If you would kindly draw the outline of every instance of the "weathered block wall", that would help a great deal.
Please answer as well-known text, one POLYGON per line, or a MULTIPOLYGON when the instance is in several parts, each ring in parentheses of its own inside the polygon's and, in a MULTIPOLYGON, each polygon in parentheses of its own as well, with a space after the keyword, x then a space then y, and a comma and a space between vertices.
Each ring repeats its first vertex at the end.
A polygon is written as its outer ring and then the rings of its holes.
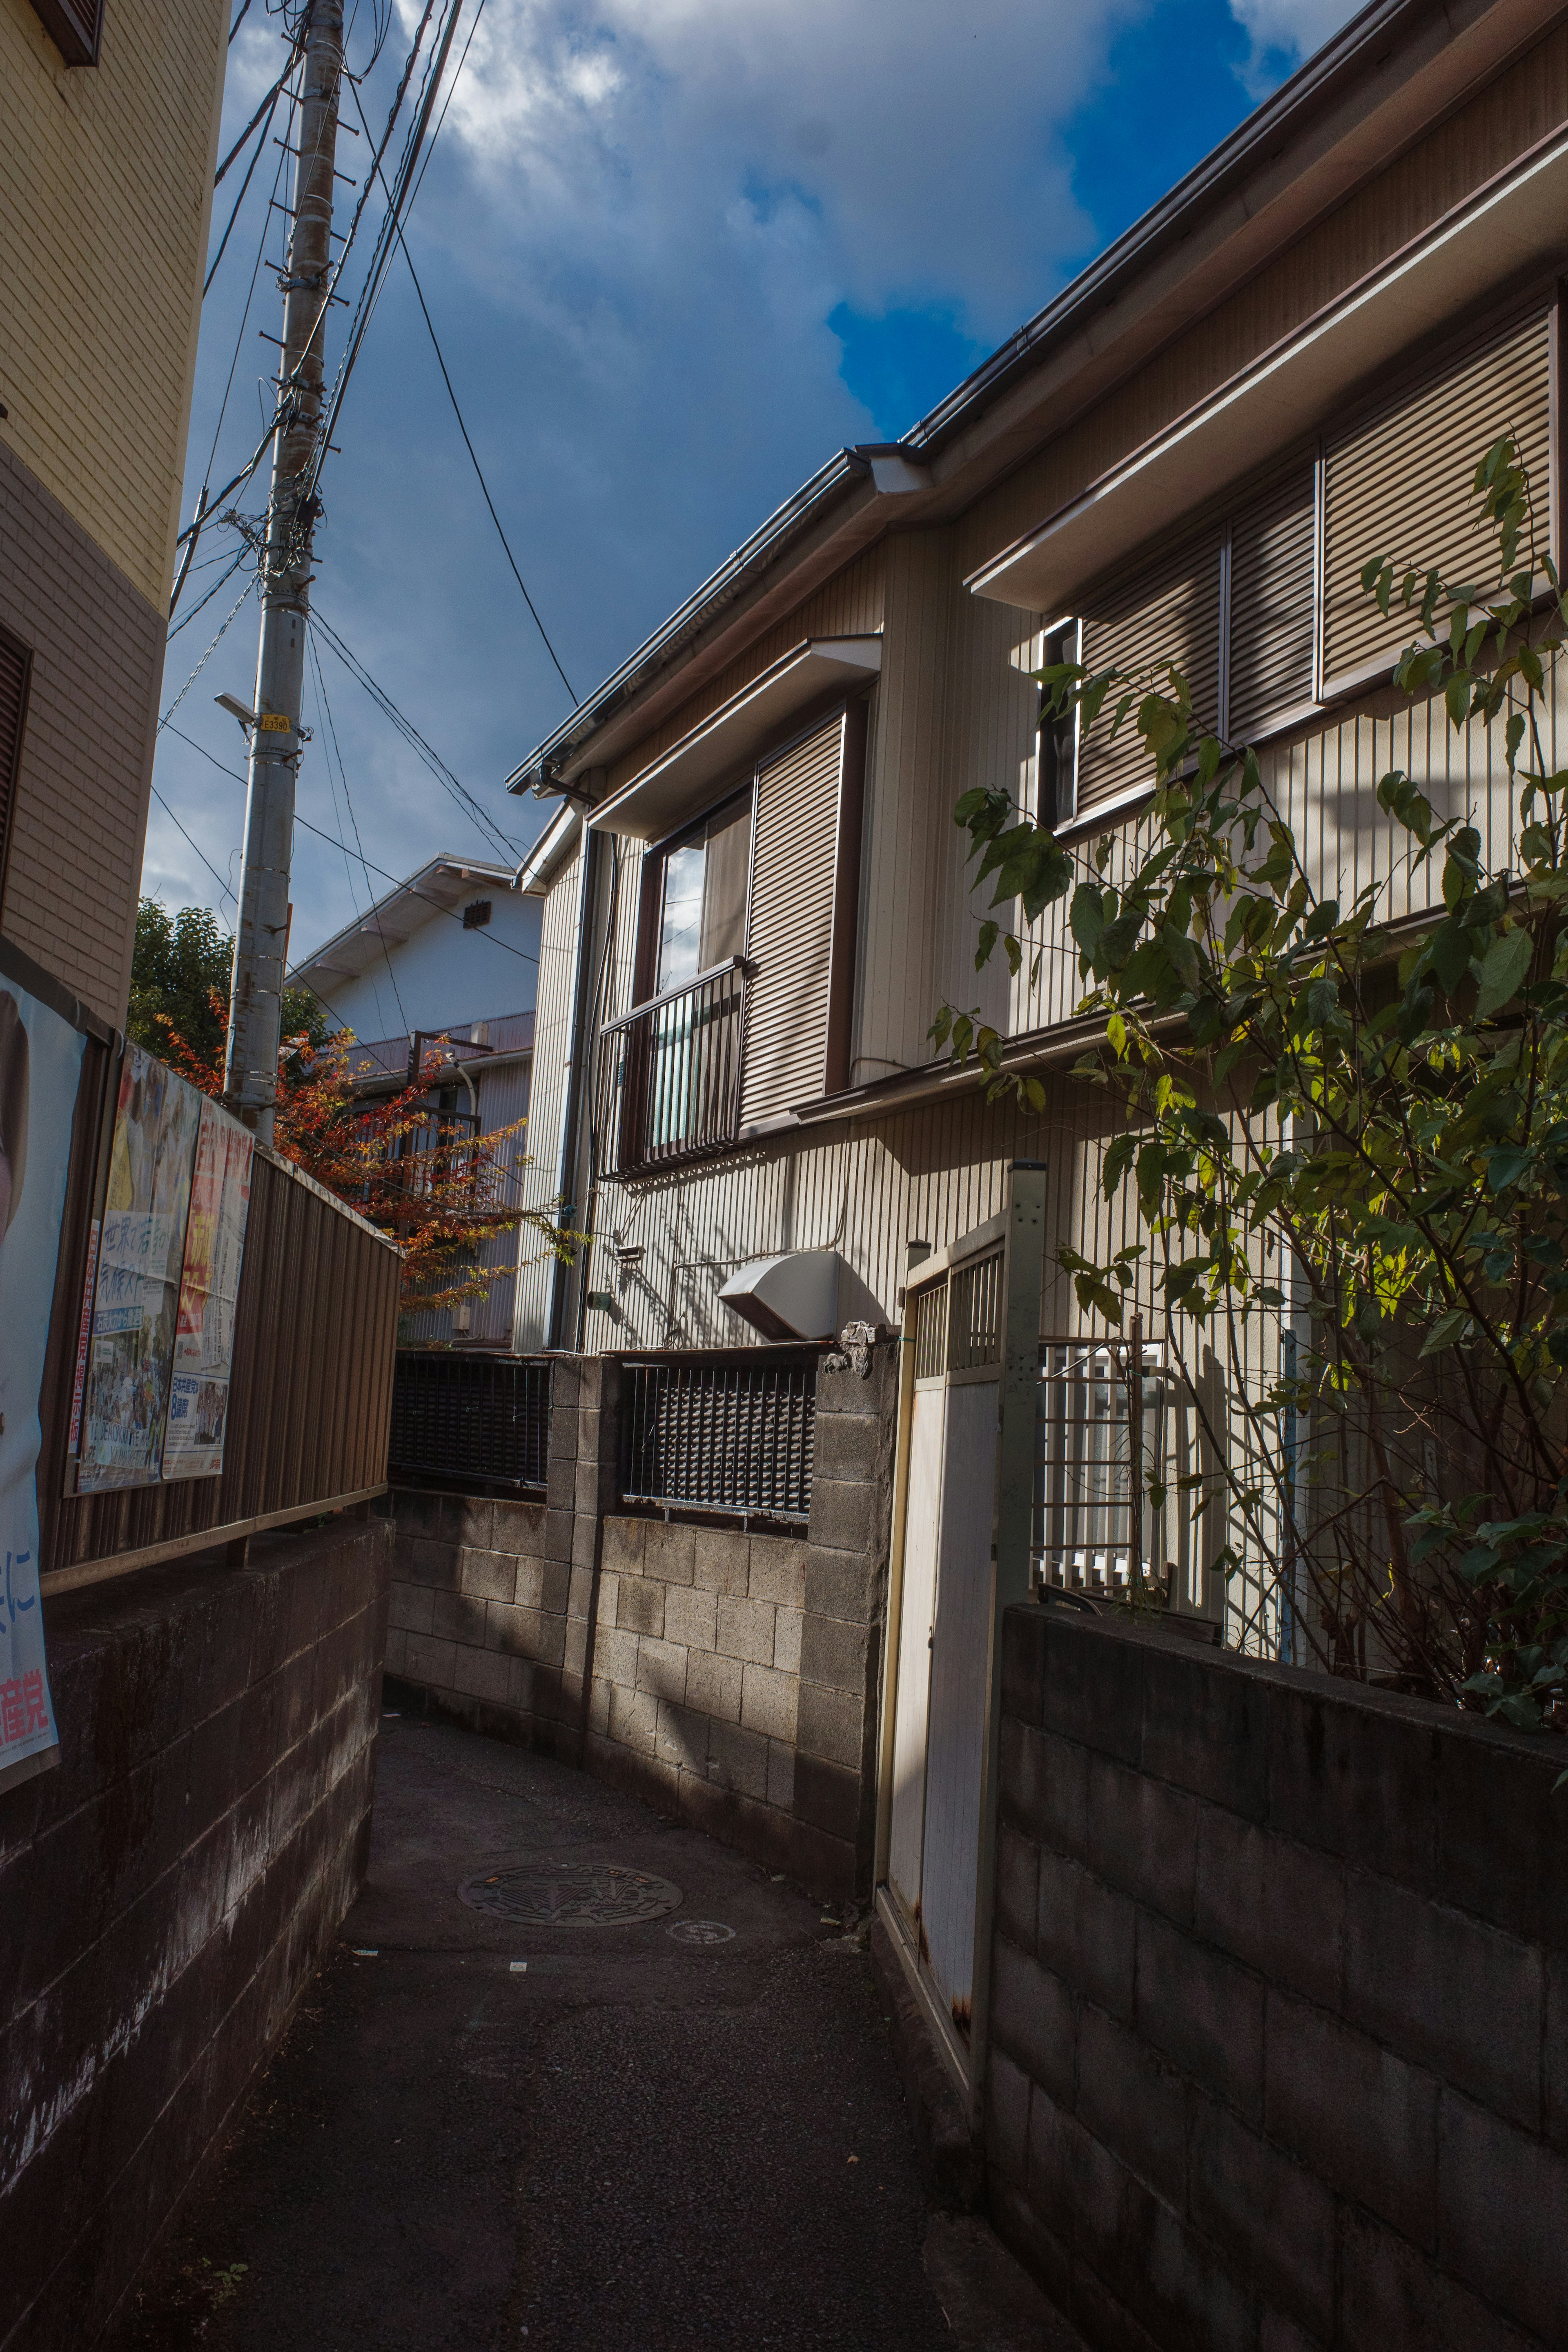
POLYGON ((878 1677, 885 1598, 898 1349, 883 1345, 867 1380, 851 1371, 818 1372, 816 1470, 810 1523, 803 1538, 631 1516, 618 1509, 618 1365, 611 1358, 557 1360, 549 1489, 544 1504, 506 1503, 400 1487, 392 1499, 397 1536, 387 1670, 479 1727, 521 1738, 585 1766, 833 1895, 869 1892, 878 1677))
POLYGON ((1568 1804, 1552 1790, 1568 1752, 1441 1709, 1039 1609, 1009 1612, 1005 1658, 1003 1802, 987 2130, 990 2204, 998 2224, 1095 2348, 1117 2352, 1523 2352, 1568 2340, 1568 1804))
POLYGON ((45 1606, 62 1763, 0 1799, 0 2345, 7 2352, 77 2352, 96 2340, 273 2043, 358 1889, 367 1845, 391 1539, 384 1522, 343 1520, 311 1533, 256 1538, 244 1568, 214 1552, 63 1596, 45 1606))

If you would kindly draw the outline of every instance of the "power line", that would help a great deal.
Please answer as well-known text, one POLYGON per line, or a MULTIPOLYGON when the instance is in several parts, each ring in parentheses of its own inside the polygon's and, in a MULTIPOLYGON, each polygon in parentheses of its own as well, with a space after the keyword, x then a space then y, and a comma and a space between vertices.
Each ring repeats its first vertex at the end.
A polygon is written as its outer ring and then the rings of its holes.
MULTIPOLYGON (((384 184, 378 153, 372 163, 372 175, 380 179, 397 242, 402 250, 455 415, 488 509, 512 572, 551 659, 575 708, 578 698, 560 661, 514 557, 462 414, 401 222, 393 215, 391 195, 384 184)), ((427 166, 486 1, 480 0, 464 50, 448 89, 440 117, 422 163, 415 194, 427 166)), ((370 137, 370 128, 356 89, 353 98, 366 137, 370 137)))
POLYGON ((158 790, 155 784, 152 788, 153 796, 219 887, 220 892, 235 902, 237 910, 237 902, 231 888, 219 875, 158 790))
POLYGON ((173 624, 167 633, 169 641, 205 608, 242 565, 250 551, 248 546, 242 543, 226 570, 200 600, 179 621, 173 624))
POLYGON ((519 850, 427 742, 319 612, 313 609, 310 616, 311 626, 320 630, 327 644, 430 769, 472 821, 510 857, 517 856, 519 850))
POLYGON ((256 582, 254 578, 249 581, 178 694, 160 719, 157 732, 162 732, 182 702, 252 591, 256 582))
MULTIPOLYGON (((363 861, 363 844, 337 739, 318 653, 307 630, 307 644, 315 659, 316 677, 328 734, 337 754, 340 777, 342 783, 344 801, 354 831, 362 866, 363 861)), ((402 1024, 406 1029, 408 1024, 378 908, 373 907, 372 911, 388 976, 402 1024)))
POLYGON ((515 560, 461 413, 443 354, 403 232, 399 225, 397 236, 459 429, 469 456, 488 509, 512 572, 544 646, 575 708, 579 699, 560 661, 515 560))
MULTIPOLYGON (((168 730, 226 774, 243 785, 248 782, 245 775, 230 768, 177 727, 169 724, 168 730)), ((470 934, 521 960, 538 966, 540 959, 484 929, 470 934)), ((342 841, 296 814, 294 822, 349 858, 354 856, 342 841)), ((411 888, 405 878, 388 872, 363 856, 362 845, 357 859, 366 872, 403 888, 411 888)), ((412 897, 462 927, 462 916, 426 894, 411 889, 412 897)))

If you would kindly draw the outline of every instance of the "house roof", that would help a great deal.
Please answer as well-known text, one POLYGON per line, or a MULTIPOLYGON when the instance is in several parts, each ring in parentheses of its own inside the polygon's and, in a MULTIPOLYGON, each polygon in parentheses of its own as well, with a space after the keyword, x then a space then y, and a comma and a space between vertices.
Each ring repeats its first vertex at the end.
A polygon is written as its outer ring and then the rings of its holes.
POLYGON ((343 980, 360 977, 388 948, 410 938, 435 912, 453 918, 479 884, 507 890, 520 887, 514 868, 509 866, 442 853, 385 893, 368 910, 292 966, 287 975, 288 984, 307 987, 325 1001, 343 980))
POLYGON ((595 768, 621 754, 761 632, 889 526, 945 521, 1108 391, 1506 64, 1562 13, 1562 0, 1467 0, 1439 8, 1427 0, 1373 0, 1142 218, 896 444, 868 444, 837 453, 763 524, 608 679, 511 772, 510 790, 595 797, 595 768))

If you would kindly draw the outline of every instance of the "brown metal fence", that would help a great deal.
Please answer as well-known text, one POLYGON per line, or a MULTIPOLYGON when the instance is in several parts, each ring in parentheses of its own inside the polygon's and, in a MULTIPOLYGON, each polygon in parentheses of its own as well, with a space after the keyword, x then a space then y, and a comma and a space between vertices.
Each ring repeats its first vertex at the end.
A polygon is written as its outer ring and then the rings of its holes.
POLYGON ((153 1560, 369 1498, 385 1486, 401 1263, 396 1247, 309 1178, 258 1150, 254 1159, 221 1475, 83 1495, 65 1494, 72 1392, 91 1213, 99 1182, 105 1123, 111 1120, 118 1055, 90 1036, 77 1120, 42 1403, 43 1436, 37 1475, 43 1590, 58 1591, 153 1560))

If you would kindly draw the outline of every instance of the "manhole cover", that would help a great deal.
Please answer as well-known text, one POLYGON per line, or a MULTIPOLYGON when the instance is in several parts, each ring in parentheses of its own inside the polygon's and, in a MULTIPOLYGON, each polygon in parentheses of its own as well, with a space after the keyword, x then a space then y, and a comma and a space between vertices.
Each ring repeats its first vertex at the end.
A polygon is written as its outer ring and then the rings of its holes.
POLYGON ((615 1864, 555 1863, 547 1860, 478 1874, 458 1888, 458 1898, 470 1907, 515 1922, 531 1925, 609 1925, 654 1920, 674 1909, 683 1900, 679 1888, 659 1877, 615 1864))
POLYGON ((670 1937, 683 1943, 693 1945, 716 1945, 733 1938, 735 1930, 723 1923, 711 1920, 682 1920, 673 1924, 665 1931, 670 1937))

